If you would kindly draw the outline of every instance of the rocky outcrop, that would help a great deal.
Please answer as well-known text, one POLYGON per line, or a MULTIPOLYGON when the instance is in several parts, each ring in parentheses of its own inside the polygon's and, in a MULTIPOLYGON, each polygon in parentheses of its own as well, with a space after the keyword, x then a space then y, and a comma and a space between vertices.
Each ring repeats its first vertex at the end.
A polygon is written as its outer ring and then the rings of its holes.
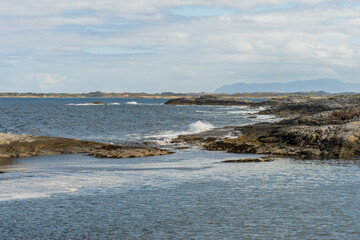
POLYGON ((290 115, 310 115, 326 111, 337 110, 346 108, 359 107, 360 105, 360 96, 340 96, 317 98, 302 96, 294 96, 283 98, 275 98, 260 102, 255 102, 241 98, 227 97, 219 95, 207 95, 195 98, 181 98, 169 100, 164 104, 177 105, 234 105, 254 107, 263 107, 266 109, 259 112, 259 114, 270 115, 275 115, 283 117, 287 117, 290 115))
POLYGON ((360 133, 359 108, 351 109, 336 110, 322 113, 316 115, 283 120, 277 123, 265 123, 242 127, 237 129, 243 133, 239 138, 222 140, 204 144, 204 148, 210 150, 219 150, 237 153, 249 153, 268 154, 297 157, 306 158, 360 158, 360 133))
POLYGON ((204 144, 204 148, 208 150, 218 150, 236 153, 247 153, 268 154, 294 157, 323 159, 334 158, 360 158, 360 123, 353 122, 343 125, 311 126, 296 126, 286 127, 279 125, 272 125, 268 126, 260 125, 252 126, 254 127, 241 129, 245 132, 240 138, 232 139, 222 140, 204 144))
MULTIPOLYGON (((358 97, 337 97, 339 98, 319 99, 298 98, 294 99, 283 99, 283 104, 278 100, 274 100, 275 104, 270 107, 271 113, 275 113, 275 109, 282 109, 282 113, 287 113, 287 118, 281 121, 273 123, 263 123, 233 128, 234 136, 242 134, 236 138, 222 139, 217 138, 213 139, 206 137, 200 138, 196 136, 196 141, 201 143, 203 147, 208 150, 214 150, 225 151, 235 153, 248 153, 265 154, 287 156, 311 159, 327 159, 332 158, 337 159, 341 158, 346 159, 360 158, 360 103, 358 97)), ((194 138, 190 136, 181 136, 179 140, 191 142, 194 138)))
POLYGON ((170 154, 171 152, 154 148, 146 147, 137 147, 119 146, 102 143, 63 138, 38 136, 22 135, 0 133, 0 158, 28 157, 33 156, 38 156, 62 154, 71 154, 84 153, 92 156, 99 157, 119 158, 152 156, 170 154))
POLYGON ((338 96, 334 97, 314 98, 310 97, 292 96, 294 97, 280 98, 276 98, 259 103, 259 105, 266 108, 266 110, 260 111, 259 114, 277 115, 278 116, 287 117, 291 115, 310 115, 322 112, 327 111, 337 110, 346 108, 359 107, 360 105, 360 97, 356 96, 338 96))
POLYGON ((169 100, 163 104, 172 105, 232 105, 251 106, 256 106, 257 104, 255 102, 241 98, 227 97, 223 97, 215 95, 205 95, 205 96, 189 98, 178 98, 169 100))

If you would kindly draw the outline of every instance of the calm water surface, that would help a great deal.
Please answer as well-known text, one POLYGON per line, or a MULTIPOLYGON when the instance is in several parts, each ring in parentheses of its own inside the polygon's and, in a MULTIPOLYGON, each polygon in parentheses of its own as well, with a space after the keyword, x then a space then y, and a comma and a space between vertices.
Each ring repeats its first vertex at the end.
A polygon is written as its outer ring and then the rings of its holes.
MULTIPOLYGON (((191 149, 178 151, 173 155, 133 159, 100 159, 79 155, 68 155, 14 159, 0 159, 0 177, 0 239, 360 239, 360 163, 356 161, 307 161, 283 159, 267 163, 221 164, 221 160, 244 158, 252 155, 211 152, 191 149)), ((248 113, 255 110, 232 107, 190 106, 164 106, 160 100, 134 100, 104 99, 113 105, 100 106, 82 105, 89 99, 35 99, 31 100, 17 99, 0 100, 0 120, 2 132, 7 132, 72 137, 124 143, 148 140, 166 144, 171 137, 182 132, 197 132, 214 126, 237 125, 252 123, 263 119, 248 119, 248 113), (133 101, 139 104, 125 103, 133 101)))

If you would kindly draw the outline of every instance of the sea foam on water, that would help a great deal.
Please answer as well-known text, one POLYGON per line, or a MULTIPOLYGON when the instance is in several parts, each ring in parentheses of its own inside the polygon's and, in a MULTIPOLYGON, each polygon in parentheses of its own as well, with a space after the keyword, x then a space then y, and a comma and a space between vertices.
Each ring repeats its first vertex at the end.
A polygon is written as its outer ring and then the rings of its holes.
POLYGON ((207 122, 203 122, 199 120, 189 125, 189 129, 185 131, 166 131, 160 134, 152 135, 151 138, 153 138, 158 139, 154 141, 154 142, 160 145, 166 145, 170 144, 172 140, 176 138, 180 135, 194 134, 210 130, 215 128, 213 125, 207 122))
POLYGON ((211 124, 206 122, 198 121, 189 125, 190 129, 189 127, 189 133, 198 133, 206 131, 213 129, 214 129, 214 126, 211 124))

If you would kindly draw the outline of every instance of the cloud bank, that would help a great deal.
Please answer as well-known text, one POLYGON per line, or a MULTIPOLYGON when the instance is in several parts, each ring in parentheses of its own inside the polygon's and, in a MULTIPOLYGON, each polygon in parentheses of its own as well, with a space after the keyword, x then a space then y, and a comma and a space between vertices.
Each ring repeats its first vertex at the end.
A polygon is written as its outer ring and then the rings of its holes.
POLYGON ((265 82, 284 82, 325 77, 336 78, 346 82, 360 83, 360 5, 357 1, 299 0, 295 1, 275 0, 243 1, 224 0, 220 1, 188 0, 147 0, 123 1, 101 0, 84 1, 71 0, 35 1, 16 0, 0 2, 0 91, 21 91, 86 92, 98 90, 105 91, 136 91, 159 92, 164 91, 187 92, 202 91, 211 92, 219 86, 241 81, 250 83, 265 82))

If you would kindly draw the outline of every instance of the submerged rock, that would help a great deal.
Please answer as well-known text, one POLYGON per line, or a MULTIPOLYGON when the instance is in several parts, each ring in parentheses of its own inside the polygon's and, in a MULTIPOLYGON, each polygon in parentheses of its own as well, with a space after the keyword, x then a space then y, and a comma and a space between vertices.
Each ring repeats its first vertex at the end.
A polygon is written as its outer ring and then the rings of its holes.
POLYGON ((229 160, 225 160, 221 162, 228 163, 237 163, 254 162, 271 162, 275 160, 275 158, 271 157, 261 157, 257 158, 247 158, 243 159, 229 160))
POLYGON ((93 149, 87 152, 90 156, 94 156, 98 158, 136 158, 140 157, 153 156, 166 155, 171 153, 170 151, 149 147, 137 147, 119 146, 109 145, 97 149, 93 149))
POLYGON ((90 102, 87 104, 101 105, 107 105, 107 103, 103 102, 90 102))

